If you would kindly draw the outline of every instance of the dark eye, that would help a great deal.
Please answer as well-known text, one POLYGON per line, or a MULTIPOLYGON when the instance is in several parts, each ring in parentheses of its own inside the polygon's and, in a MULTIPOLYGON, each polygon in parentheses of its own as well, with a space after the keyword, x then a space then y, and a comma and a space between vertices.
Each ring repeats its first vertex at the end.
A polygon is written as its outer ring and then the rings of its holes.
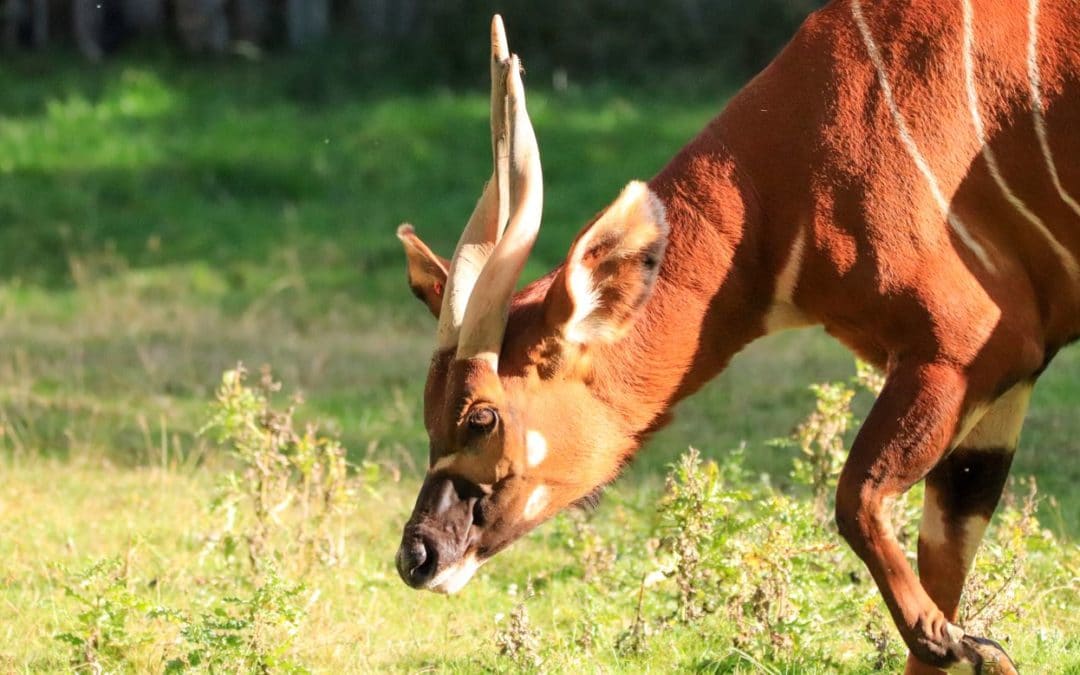
POLYGON ((490 433, 494 428, 498 420, 498 415, 494 409, 486 407, 479 407, 472 410, 468 415, 467 422, 470 430, 481 433, 490 433))

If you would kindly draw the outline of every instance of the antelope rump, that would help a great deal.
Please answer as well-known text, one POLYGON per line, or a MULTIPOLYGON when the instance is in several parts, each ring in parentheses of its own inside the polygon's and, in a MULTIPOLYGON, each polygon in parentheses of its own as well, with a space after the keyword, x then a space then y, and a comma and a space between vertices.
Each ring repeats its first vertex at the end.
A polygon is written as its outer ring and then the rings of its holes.
POLYGON ((574 239, 564 264, 516 293, 514 289, 541 222, 542 168, 525 101, 518 57, 510 55, 500 18, 493 20, 491 120, 494 170, 450 260, 438 256, 405 224, 397 231, 407 254, 409 285, 439 321, 424 397, 424 420, 430 441, 430 464, 396 557, 399 574, 412 587, 450 593, 459 590, 483 562, 564 507, 593 498, 671 416, 673 406, 723 369, 733 355, 760 335, 816 323, 885 373, 886 383, 854 442, 838 483, 836 517, 840 533, 869 568, 910 651, 906 672, 1013 673, 1016 667, 998 643, 965 633, 955 622, 965 575, 1006 480, 1033 384, 1057 351, 1080 335, 1080 4, 1073 0, 906 0, 876 3, 838 0, 810 16, 784 51, 650 182, 633 182, 574 239), (916 575, 892 531, 887 513, 893 498, 926 479, 916 575))

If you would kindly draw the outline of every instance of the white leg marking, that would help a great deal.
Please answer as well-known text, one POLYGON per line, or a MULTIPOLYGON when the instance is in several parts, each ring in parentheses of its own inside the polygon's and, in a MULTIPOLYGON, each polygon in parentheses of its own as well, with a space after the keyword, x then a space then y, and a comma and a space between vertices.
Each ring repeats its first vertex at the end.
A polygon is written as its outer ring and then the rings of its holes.
POLYGON ((1041 81, 1037 57, 1038 19, 1039 0, 1029 0, 1028 22, 1029 38, 1027 49, 1027 66, 1032 105, 1032 112, 1036 134, 1050 175, 1054 186, 1062 200, 1067 204, 1076 215, 1080 218, 1080 204, 1065 189, 1061 182, 1049 144, 1045 116, 1045 109, 1041 94, 1041 81))
POLYGON ((965 440, 973 428, 979 423, 990 408, 989 404, 975 404, 963 417, 954 436, 950 449, 955 449, 961 442, 965 440))
POLYGON ((1007 200, 1044 238, 1074 278, 1080 278, 1080 267, 1070 251, 1059 242, 1040 217, 1035 214, 1010 188, 1001 171, 996 155, 990 146, 986 137, 984 121, 981 115, 974 73, 974 20, 971 0, 963 0, 963 61, 967 98, 978 142, 990 173, 993 179, 1007 200))
POLYGON ((968 517, 963 524, 962 531, 962 540, 960 543, 960 551, 965 570, 969 570, 973 561, 989 522, 989 520, 982 516, 977 515, 968 517))
POLYGON ((983 408, 983 412, 968 429, 957 435, 956 445, 962 444, 965 448, 978 449, 1002 449, 1011 452, 1018 446, 1019 437, 1032 392, 1032 384, 1024 383, 1015 386, 996 400, 989 409, 983 408))
POLYGON ((765 318, 766 333, 770 333, 783 329, 801 326, 811 323, 810 319, 793 303, 793 295, 798 282, 804 255, 806 231, 800 229, 777 279, 773 302, 769 308, 765 318))
POLYGON ((949 531, 947 515, 942 509, 937 491, 928 487, 925 493, 922 517, 919 532, 920 542, 938 549, 951 543, 956 544, 965 570, 969 569, 977 551, 988 523, 988 519, 980 515, 969 516, 962 524, 959 532, 960 542, 950 542, 953 533, 949 531))
POLYGON ((540 485, 533 490, 526 503, 523 512, 523 517, 527 520, 532 520, 540 515, 549 503, 550 489, 544 485, 540 485))
POLYGON ((982 246, 977 242, 957 215, 952 212, 946 199, 934 174, 911 134, 906 122, 895 101, 891 85, 888 79, 883 58, 871 34, 863 14, 860 0, 851 0, 852 14, 877 75, 884 98, 905 149, 920 172, 924 177, 935 201, 951 227, 958 237, 976 256, 988 270, 994 271, 995 267, 982 246))
POLYGON ((478 561, 475 555, 471 553, 456 563, 441 570, 426 588, 435 592, 447 594, 453 594, 459 591, 473 576, 482 563, 478 561))
POLYGON ((919 539, 930 546, 939 547, 948 542, 947 529, 944 512, 940 505, 937 491, 929 487, 925 491, 923 510, 919 532, 919 539))
POLYGON ((545 438, 541 433, 534 430, 528 430, 526 434, 526 462, 528 467, 535 467, 541 463, 546 457, 548 453, 548 446, 545 438))

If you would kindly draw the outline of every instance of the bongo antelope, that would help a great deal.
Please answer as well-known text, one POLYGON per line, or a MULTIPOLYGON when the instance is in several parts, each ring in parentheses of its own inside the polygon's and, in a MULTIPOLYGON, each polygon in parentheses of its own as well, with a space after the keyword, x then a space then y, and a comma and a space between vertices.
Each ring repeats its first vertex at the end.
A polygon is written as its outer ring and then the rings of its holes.
POLYGON ((510 56, 499 17, 492 27, 492 175, 449 261, 433 253, 407 224, 401 227, 411 289, 438 318, 437 343, 423 398, 431 461, 397 556, 399 573, 410 586, 449 593, 459 590, 482 563, 538 524, 614 479, 647 437, 670 418, 672 407, 722 370, 733 355, 759 335, 816 323, 886 373, 887 381, 855 440, 838 483, 836 515, 839 530, 874 578, 911 653, 906 672, 1016 672, 1000 645, 965 633, 955 622, 964 579, 1006 479, 1033 384, 1059 348, 1080 337, 1080 9, 1076 0, 897 0, 838 0, 810 16, 784 51, 650 182, 633 182, 575 238, 564 264, 515 294, 514 287, 541 222, 542 171, 515 55, 510 56), (891 500, 925 478, 926 494, 915 573, 894 536, 886 513, 891 500))

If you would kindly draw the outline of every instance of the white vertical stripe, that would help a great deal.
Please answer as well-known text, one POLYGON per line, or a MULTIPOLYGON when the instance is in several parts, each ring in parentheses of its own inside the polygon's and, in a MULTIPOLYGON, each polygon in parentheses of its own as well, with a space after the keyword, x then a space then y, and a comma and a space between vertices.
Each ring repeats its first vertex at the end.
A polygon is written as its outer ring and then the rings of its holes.
POLYGON ((1045 110, 1041 95, 1041 81, 1037 58, 1038 18, 1039 0, 1029 0, 1028 22, 1029 38, 1027 48, 1027 66, 1032 105, 1032 112, 1036 134, 1053 184, 1062 200, 1080 217, 1080 204, 1063 188, 1049 144, 1045 116, 1045 110))
POLYGON ((796 236, 788 256, 777 278, 773 299, 764 319, 766 332, 771 333, 788 328, 808 325, 813 322, 795 304, 793 298, 798 282, 802 266, 807 232, 805 228, 800 228, 796 236))
POLYGON ((1002 173, 995 154, 990 146, 986 137, 984 122, 981 115, 974 73, 974 20, 971 0, 962 0, 963 16, 963 63, 965 74, 965 82, 969 107, 978 142, 990 173, 993 179, 1007 200, 1046 240, 1073 277, 1080 277, 1080 268, 1072 254, 1058 241, 1040 218, 1012 191, 1002 173))
POLYGON ((939 208, 958 237, 979 259, 988 270, 995 269, 984 248, 977 242, 957 215, 952 212, 935 176, 918 147, 907 126, 906 122, 895 101, 891 85, 888 79, 883 59, 863 15, 860 0, 851 0, 852 14, 870 58, 874 66, 883 95, 903 145, 914 163, 926 180, 932 195, 939 208))

